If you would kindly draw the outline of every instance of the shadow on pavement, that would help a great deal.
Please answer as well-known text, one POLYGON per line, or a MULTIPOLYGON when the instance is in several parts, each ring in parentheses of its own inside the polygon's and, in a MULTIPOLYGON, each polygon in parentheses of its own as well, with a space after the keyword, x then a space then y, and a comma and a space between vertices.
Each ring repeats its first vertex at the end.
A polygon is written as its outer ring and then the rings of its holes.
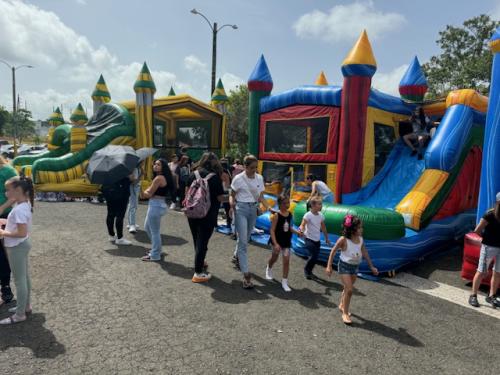
POLYGON ((421 341, 410 335, 405 328, 401 328, 395 329, 378 322, 366 319, 356 314, 352 314, 352 317, 362 322, 360 323, 354 319, 352 326, 354 328, 358 328, 366 330, 377 334, 394 340, 401 344, 414 347, 423 347, 424 345, 421 341))
POLYGON ((42 325, 46 322, 45 314, 35 313, 29 317, 27 321, 22 323, 0 327, 0 351, 5 351, 12 347, 25 347, 31 349, 35 357, 40 358, 54 358, 66 352, 65 346, 58 342, 53 333, 42 325))
MULTIPOLYGON (((265 300, 273 297, 285 300, 295 300, 305 307, 312 309, 317 309, 321 306, 330 307, 336 307, 324 293, 314 292, 307 288, 295 289, 289 293, 283 291, 280 284, 275 281, 269 281, 253 274, 255 285, 253 290, 244 290, 240 280, 233 280, 229 283, 213 275, 210 281, 201 285, 208 288, 213 289, 212 298, 220 302, 231 304, 237 304, 246 303, 253 300, 265 300)), ((194 270, 178 263, 170 262, 164 262, 163 258, 159 265, 169 274, 175 277, 179 277, 190 280, 192 278, 194 270)), ((328 282, 334 287, 341 289, 340 285, 328 282)))
POLYGON ((143 257, 148 249, 146 247, 134 245, 130 245, 126 246, 118 246, 117 248, 109 249, 104 250, 111 255, 124 257, 139 258, 143 257))
MULTIPOLYGON (((189 242, 183 238, 167 235, 162 234, 161 237, 162 245, 173 246, 180 246, 185 244, 189 242)), ((144 230, 138 230, 136 234, 134 234, 134 238, 139 242, 144 243, 149 243, 151 242, 147 234, 144 230)))

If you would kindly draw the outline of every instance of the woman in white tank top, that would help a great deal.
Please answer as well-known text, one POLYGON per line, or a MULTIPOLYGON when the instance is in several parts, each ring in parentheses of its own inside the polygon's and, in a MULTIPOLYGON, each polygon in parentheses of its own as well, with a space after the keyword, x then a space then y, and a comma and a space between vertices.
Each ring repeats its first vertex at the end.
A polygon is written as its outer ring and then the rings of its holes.
POLYGON ((364 257, 373 274, 378 276, 378 270, 374 267, 367 251, 362 237, 363 229, 361 221, 358 217, 349 214, 344 218, 343 227, 343 236, 340 237, 332 249, 327 264, 326 272, 330 277, 332 273, 332 263, 336 252, 339 248, 341 250, 338 265, 338 272, 344 288, 340 299, 339 308, 342 314, 342 319, 345 324, 353 324, 350 315, 349 308, 353 290, 353 286, 356 281, 359 265, 364 257))
POLYGON ((308 174, 306 181, 311 184, 312 188, 311 193, 311 197, 317 196, 321 196, 323 202, 329 203, 333 203, 333 199, 334 197, 332 192, 326 183, 320 180, 313 174, 308 174))

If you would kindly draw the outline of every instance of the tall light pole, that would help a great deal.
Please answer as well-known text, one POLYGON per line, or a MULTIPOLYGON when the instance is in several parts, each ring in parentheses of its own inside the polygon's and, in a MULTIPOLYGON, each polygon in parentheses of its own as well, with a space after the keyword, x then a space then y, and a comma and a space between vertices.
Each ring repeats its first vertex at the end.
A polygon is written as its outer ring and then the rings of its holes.
POLYGON ((12 76, 12 92, 13 106, 12 116, 14 128, 14 157, 17 156, 17 141, 16 143, 17 135, 17 120, 15 116, 16 116, 17 109, 16 102, 16 91, 15 74, 16 70, 18 70, 22 68, 34 68, 34 66, 30 65, 24 65, 14 66, 10 64, 5 61, 0 59, 0 63, 1 62, 6 65, 10 70, 11 68, 12 76))
POLYGON ((238 29, 237 25, 233 24, 225 24, 219 28, 217 22, 212 23, 206 16, 194 8, 191 11, 192 14, 199 15, 204 18, 207 22, 212 31, 213 36, 212 55, 212 61, 211 84, 211 91, 210 96, 212 95, 215 89, 216 75, 216 61, 217 39, 217 33, 226 26, 236 30, 238 29))

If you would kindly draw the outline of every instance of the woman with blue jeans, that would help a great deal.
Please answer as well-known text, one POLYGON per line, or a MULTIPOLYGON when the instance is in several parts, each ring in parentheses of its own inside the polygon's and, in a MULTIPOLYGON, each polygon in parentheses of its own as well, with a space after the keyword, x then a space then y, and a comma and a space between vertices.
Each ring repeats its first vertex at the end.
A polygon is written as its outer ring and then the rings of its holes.
POLYGON ((165 159, 159 159, 154 162, 153 167, 154 177, 152 183, 144 192, 144 196, 149 199, 148 210, 146 216, 144 227, 146 232, 152 243, 151 249, 147 255, 141 258, 143 261, 156 262, 160 261, 162 248, 160 228, 161 222, 161 218, 168 212, 167 199, 172 198, 172 192, 175 191, 175 185, 168 163, 165 159))
POLYGON ((237 243, 236 248, 240 269, 244 277, 243 284, 243 288, 248 289, 253 287, 248 266, 247 248, 251 233, 256 223, 258 204, 262 203, 265 207, 269 209, 267 202, 263 197, 264 187, 264 181, 262 176, 256 172, 258 162, 256 157, 252 155, 247 155, 244 160, 245 171, 234 177, 231 186, 230 205, 234 212, 235 229, 237 234, 237 243))

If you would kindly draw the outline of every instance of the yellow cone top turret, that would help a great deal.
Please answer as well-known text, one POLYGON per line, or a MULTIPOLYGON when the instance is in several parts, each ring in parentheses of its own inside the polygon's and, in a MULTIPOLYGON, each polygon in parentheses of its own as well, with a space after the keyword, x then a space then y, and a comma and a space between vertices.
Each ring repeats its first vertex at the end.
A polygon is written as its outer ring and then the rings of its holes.
POLYGON ((323 71, 321 71, 317 78, 315 82, 315 85, 326 86, 328 85, 328 82, 326 77, 323 71))
POLYGON ((365 29, 364 30, 351 50, 346 57, 342 64, 342 72, 344 76, 373 76, 376 70, 376 61, 365 29))

